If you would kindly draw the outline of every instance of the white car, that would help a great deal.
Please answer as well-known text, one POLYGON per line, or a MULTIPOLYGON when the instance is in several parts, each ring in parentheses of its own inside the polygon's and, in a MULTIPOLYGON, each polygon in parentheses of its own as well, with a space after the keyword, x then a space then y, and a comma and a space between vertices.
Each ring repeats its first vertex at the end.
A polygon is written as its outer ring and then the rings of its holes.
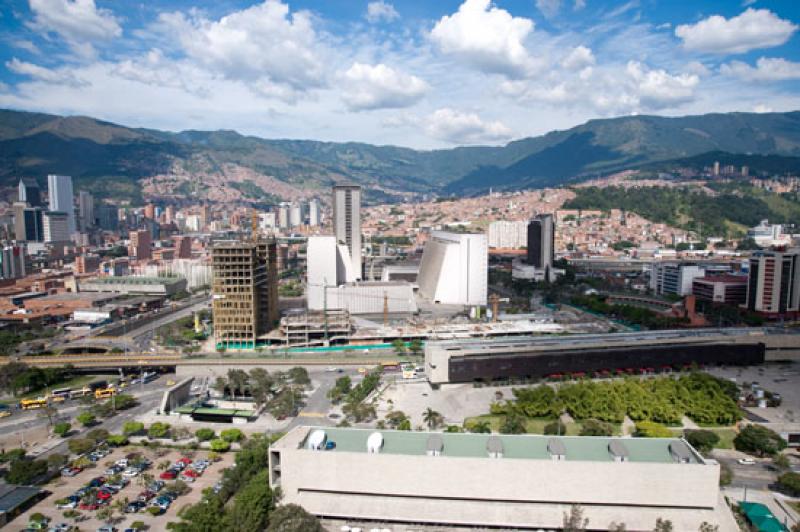
POLYGON ((115 465, 125 468, 128 467, 128 460, 125 458, 124 458, 117 460, 115 463, 115 465))
POLYGON ((132 478, 138 476, 140 472, 138 469, 130 468, 129 468, 124 471, 123 470, 122 476, 126 478, 132 478))
POLYGON ((750 458, 741 458, 736 461, 741 465, 753 465, 756 463, 754 459, 750 458))

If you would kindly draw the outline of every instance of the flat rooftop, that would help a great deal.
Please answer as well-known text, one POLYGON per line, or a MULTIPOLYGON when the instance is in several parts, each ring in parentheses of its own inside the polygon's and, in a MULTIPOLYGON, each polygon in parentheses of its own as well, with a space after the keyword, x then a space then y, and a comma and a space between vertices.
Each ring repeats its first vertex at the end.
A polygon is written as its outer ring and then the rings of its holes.
POLYGON ((379 432, 384 440, 379 454, 426 455, 430 444, 441 444, 440 456, 471 458, 488 458, 487 444, 492 440, 492 446, 501 445, 503 459, 552 460, 551 450, 563 455, 566 461, 611 462, 615 460, 612 450, 625 455, 626 461, 644 463, 678 463, 682 461, 694 464, 704 463, 685 441, 677 438, 626 438, 559 436, 485 434, 423 432, 323 427, 298 427, 298 430, 305 430, 299 446, 305 449, 308 438, 316 429, 326 432, 326 442, 335 442, 335 449, 309 452, 352 453, 367 453, 367 441, 371 434, 379 432))
POLYGON ((182 281, 183 277, 157 277, 135 276, 111 276, 109 277, 97 277, 86 280, 86 284, 92 283, 111 284, 145 285, 158 284, 173 284, 182 281))

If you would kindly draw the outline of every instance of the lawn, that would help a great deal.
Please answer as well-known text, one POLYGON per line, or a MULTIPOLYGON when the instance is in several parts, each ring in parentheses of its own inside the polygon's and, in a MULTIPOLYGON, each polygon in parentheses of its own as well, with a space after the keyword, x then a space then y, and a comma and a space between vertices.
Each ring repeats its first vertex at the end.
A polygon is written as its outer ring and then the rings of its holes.
MULTIPOLYGON (((700 429, 712 431, 719 436, 720 440, 714 448, 723 449, 734 449, 733 441, 738 432, 732 427, 705 427, 705 426, 700 429)), ((681 428, 674 428, 670 427, 670 429, 673 433, 675 437, 682 437, 684 430, 681 428)))
MULTIPOLYGON (((465 427, 479 421, 488 421, 491 427, 493 432, 499 432, 504 420, 504 416, 500 415, 488 415, 477 416, 466 418, 464 422, 465 427)), ((553 422, 553 419, 539 418, 529 418, 526 422, 526 429, 529 434, 544 434, 544 429, 546 425, 553 422)), ((566 424, 566 435, 574 436, 579 434, 582 427, 580 421, 566 424)), ((616 424, 614 434, 617 435, 621 434, 621 426, 616 424)))

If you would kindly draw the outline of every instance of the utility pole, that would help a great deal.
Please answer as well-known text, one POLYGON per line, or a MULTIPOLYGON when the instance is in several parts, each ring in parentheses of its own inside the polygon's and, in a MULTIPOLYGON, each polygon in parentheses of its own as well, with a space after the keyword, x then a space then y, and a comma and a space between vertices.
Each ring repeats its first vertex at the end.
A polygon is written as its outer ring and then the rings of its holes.
POLYGON ((383 298, 383 321, 384 327, 388 327, 388 314, 389 310, 388 301, 388 295, 387 291, 384 291, 383 298))
POLYGON ((327 278, 323 278, 323 303, 324 325, 324 331, 325 343, 327 347, 329 344, 328 315, 327 300, 327 278))

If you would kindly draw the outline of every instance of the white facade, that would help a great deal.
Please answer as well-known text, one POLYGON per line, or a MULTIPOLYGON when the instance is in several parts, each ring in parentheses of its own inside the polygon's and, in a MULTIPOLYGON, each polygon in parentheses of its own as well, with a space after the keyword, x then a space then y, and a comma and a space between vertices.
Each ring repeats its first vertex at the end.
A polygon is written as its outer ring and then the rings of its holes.
POLYGON ((291 205, 289 216, 289 222, 291 227, 297 227, 303 225, 302 207, 300 203, 295 203, 291 205))
POLYGON ((758 246, 765 247, 790 244, 791 240, 790 235, 783 234, 783 226, 778 224, 770 224, 766 219, 761 221, 758 226, 748 229, 747 236, 753 239, 758 246))
POLYGON ((497 248, 518 249, 527 246, 527 228, 528 222, 524 221, 494 221, 489 224, 488 231, 488 246, 491 248, 497 248))
POLYGON ((69 242, 71 234, 68 227, 69 219, 67 214, 62 212, 48 211, 43 214, 43 233, 45 242, 69 242))
POLYGON ((179 276, 187 279, 187 288, 192 289, 211 285, 212 277, 212 268, 210 263, 203 259, 176 259, 169 261, 163 261, 158 264, 146 264, 137 271, 143 275, 154 277, 168 277, 179 276))
POLYGON ((0 253, 0 273, 3 279, 16 279, 26 276, 25 259, 25 249, 21 246, 5 246, 0 253))
POLYGON ((383 312, 385 302, 388 313, 413 313, 417 311, 412 284, 401 281, 394 282, 359 282, 327 287, 327 309, 332 310, 344 310, 352 314, 379 314, 383 312))
POLYGON ((420 295, 435 303, 463 305, 485 305, 487 301, 488 252, 486 234, 465 234, 434 231, 425 245, 419 271, 418 280, 420 295))
POLYGON ((324 310, 324 286, 337 286, 339 281, 337 262, 338 251, 335 236, 312 236, 308 238, 307 251, 307 305, 309 310, 324 310))
POLYGON ((284 203, 278 206, 278 228, 285 229, 289 227, 289 205, 284 203))
POLYGON ((352 265, 352 269, 356 274, 357 279, 361 279, 362 263, 361 212, 361 187, 356 185, 338 185, 333 187, 334 202, 333 207, 333 224, 334 234, 338 243, 347 245, 352 265))
POLYGON ((669 262, 653 262, 650 280, 650 288, 658 295, 671 294, 682 296, 691 294, 694 279, 705 276, 706 270, 703 266, 691 263, 669 262))
POLYGON ((318 199, 313 199, 309 201, 309 225, 313 227, 320 225, 320 205, 318 199))
POLYGON ((76 231, 75 215, 73 202, 74 198, 72 180, 71 176, 55 175, 48 175, 49 209, 53 211, 63 212, 67 214, 67 234, 70 235, 76 231))

